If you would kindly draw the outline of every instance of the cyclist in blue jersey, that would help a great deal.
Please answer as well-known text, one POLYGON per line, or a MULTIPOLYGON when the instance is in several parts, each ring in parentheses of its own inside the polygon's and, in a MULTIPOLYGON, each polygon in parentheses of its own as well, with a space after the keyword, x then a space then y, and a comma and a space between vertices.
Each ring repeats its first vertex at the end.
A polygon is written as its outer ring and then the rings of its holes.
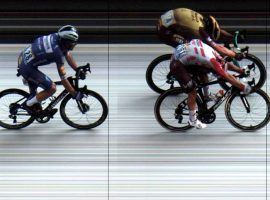
POLYGON ((70 25, 67 25, 60 28, 57 33, 55 33, 37 38, 34 42, 24 49, 20 54, 18 60, 18 74, 23 76, 23 77, 28 83, 30 92, 30 96, 24 104, 24 106, 27 110, 33 114, 42 110, 40 102, 41 102, 51 96, 56 92, 56 86, 52 80, 38 69, 39 66, 46 65, 52 63, 56 63, 57 69, 63 85, 68 92, 72 95, 74 99, 78 100, 82 99, 83 95, 79 91, 75 91, 74 89, 67 79, 64 63, 64 57, 68 63, 74 70, 78 67, 70 52, 76 46, 79 36, 78 32, 76 28, 70 25), (37 94, 37 92, 38 87, 45 89, 37 94))

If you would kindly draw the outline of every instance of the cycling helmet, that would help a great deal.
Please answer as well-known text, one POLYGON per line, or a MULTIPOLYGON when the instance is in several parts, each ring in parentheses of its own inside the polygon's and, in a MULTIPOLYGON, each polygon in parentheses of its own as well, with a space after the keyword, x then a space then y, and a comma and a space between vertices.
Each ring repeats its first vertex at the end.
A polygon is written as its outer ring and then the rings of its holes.
POLYGON ((68 41, 72 43, 76 43, 78 41, 79 37, 78 32, 76 28, 70 25, 66 25, 62 27, 58 30, 58 33, 61 39, 64 40, 68 41))
POLYGON ((220 28, 218 23, 214 17, 212 16, 208 16, 207 18, 206 16, 205 23, 206 27, 206 31, 210 36, 212 39, 217 40, 219 39, 220 33, 220 28))

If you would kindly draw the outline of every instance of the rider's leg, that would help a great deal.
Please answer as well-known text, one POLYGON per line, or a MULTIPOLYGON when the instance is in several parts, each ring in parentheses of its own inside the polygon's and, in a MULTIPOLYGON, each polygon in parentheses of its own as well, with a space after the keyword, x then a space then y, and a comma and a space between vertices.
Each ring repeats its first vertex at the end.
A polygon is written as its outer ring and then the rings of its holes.
POLYGON ((207 126, 201 122, 197 119, 196 110, 196 85, 192 79, 191 75, 187 72, 186 68, 181 62, 173 60, 171 63, 170 67, 172 74, 174 74, 177 80, 181 86, 188 94, 188 100, 187 102, 189 110, 189 114, 190 118, 188 123, 192 126, 193 126, 199 129, 204 128, 207 126))
POLYGON ((55 85, 50 78, 40 71, 38 69, 34 68, 28 77, 28 81, 35 85, 44 89, 44 90, 40 92, 36 95, 30 99, 26 102, 27 106, 31 106, 42 101, 46 99, 55 93, 56 89, 56 87, 55 85))
POLYGON ((188 120, 189 125, 196 127, 198 129, 206 128, 207 126, 207 125, 203 123, 199 120, 197 118, 196 109, 197 105, 196 102, 196 98, 197 94, 196 89, 193 89, 192 91, 188 93, 188 98, 187 103, 189 110, 189 122, 188 120))
POLYGON ((195 121, 196 119, 196 97, 197 93, 195 89, 194 89, 189 93, 188 94, 188 98, 187 103, 189 110, 189 118, 191 121, 195 121))
MULTIPOLYGON (((208 75, 205 73, 201 73, 199 76, 199 78, 202 84, 203 83, 207 83, 209 82, 208 75)), ((210 101, 210 97, 209 86, 205 86, 204 88, 203 86, 203 94, 205 99, 209 99, 210 101)))
POLYGON ((27 106, 31 106, 37 103, 39 103, 53 95, 56 91, 56 85, 53 83, 49 89, 46 89, 40 92, 32 98, 31 99, 27 101, 27 106))
POLYGON ((40 102, 48 98, 53 95, 56 91, 56 85, 53 83, 50 88, 42 91, 36 95, 37 100, 40 102))

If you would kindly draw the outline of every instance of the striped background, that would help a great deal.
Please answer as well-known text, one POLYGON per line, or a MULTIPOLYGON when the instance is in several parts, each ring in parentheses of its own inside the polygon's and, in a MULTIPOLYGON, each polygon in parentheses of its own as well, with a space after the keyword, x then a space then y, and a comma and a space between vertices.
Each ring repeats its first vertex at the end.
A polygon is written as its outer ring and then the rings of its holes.
MULTIPOLYGON (((172 51, 161 45, 109 45, 79 45, 73 54, 79 64, 92 63, 92 73, 85 82, 90 88, 102 94, 108 103, 110 110, 109 118, 100 126, 90 131, 79 131, 65 125, 58 113, 53 120, 46 124, 35 123, 22 130, 16 131, 0 129, 0 200, 101 200, 105 199, 118 200, 236 200, 265 200, 267 188, 266 160, 267 152, 267 129, 265 128, 255 133, 244 133, 234 128, 226 121, 222 106, 217 112, 217 120, 206 129, 202 130, 192 130, 186 133, 171 133, 164 129, 156 122, 153 112, 153 106, 158 95, 151 91, 145 81, 145 72, 147 66, 156 56, 172 51)), ((0 45, 0 90, 12 87, 27 89, 21 84, 21 79, 15 76, 17 54, 25 45, 0 45)), ((251 45, 252 52, 260 58, 266 64, 266 45, 251 45)), ((54 64, 40 69, 56 80, 57 74, 54 64)), ((269 80, 264 88, 269 94, 269 80)), ((72 75, 72 69, 67 70, 72 75)))

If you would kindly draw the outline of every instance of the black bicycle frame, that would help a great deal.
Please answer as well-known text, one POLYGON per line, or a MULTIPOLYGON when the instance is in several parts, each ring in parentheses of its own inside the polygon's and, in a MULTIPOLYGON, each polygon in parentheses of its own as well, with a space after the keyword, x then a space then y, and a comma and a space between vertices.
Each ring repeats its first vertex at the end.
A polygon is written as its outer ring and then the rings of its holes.
MULTIPOLYGON (((61 100, 69 94, 69 93, 65 88, 56 98, 51 101, 51 103, 43 110, 47 110, 49 111, 53 109, 61 100)), ((72 86, 76 89, 79 87, 78 84, 78 79, 75 79, 71 77, 69 77, 68 80, 72 86), (74 84, 73 85, 73 80, 76 83, 74 84), (74 86, 75 84, 75 88, 74 86)), ((62 85, 61 81, 58 81, 54 83, 57 85, 62 85)))
POLYGON ((228 98, 232 93, 233 88, 232 87, 228 90, 225 93, 218 101, 216 101, 214 105, 213 105, 209 108, 207 108, 207 102, 204 100, 203 95, 204 97, 203 93, 202 88, 207 86, 216 84, 220 82, 221 81, 223 80, 217 80, 215 81, 214 81, 206 83, 202 83, 198 84, 197 93, 198 93, 200 98, 203 103, 203 107, 205 111, 212 113, 213 112, 228 98))
POLYGON ((69 93, 66 89, 63 91, 53 100, 51 102, 44 110, 48 110, 49 111, 53 109, 61 100, 69 94, 69 93))

